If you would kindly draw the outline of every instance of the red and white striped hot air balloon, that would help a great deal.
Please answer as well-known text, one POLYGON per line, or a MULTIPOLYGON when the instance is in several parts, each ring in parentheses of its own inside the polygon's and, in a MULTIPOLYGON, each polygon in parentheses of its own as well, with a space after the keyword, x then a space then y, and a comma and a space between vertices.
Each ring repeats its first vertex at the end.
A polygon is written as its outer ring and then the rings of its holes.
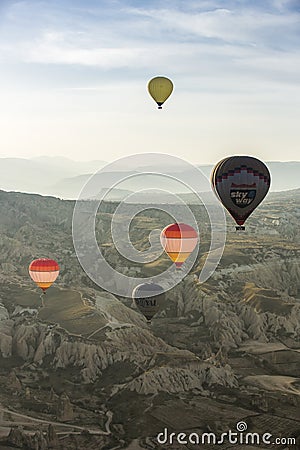
POLYGON ((53 259, 41 258, 42 259, 37 259, 31 262, 29 266, 29 274, 33 281, 42 289, 44 293, 53 283, 56 279, 59 274, 59 266, 57 262, 53 259))
POLYGON ((198 240, 198 234, 196 230, 189 225, 182 223, 175 223, 169 225, 162 230, 160 238, 162 246, 169 257, 175 264, 177 269, 180 269, 182 265, 196 247, 198 240))

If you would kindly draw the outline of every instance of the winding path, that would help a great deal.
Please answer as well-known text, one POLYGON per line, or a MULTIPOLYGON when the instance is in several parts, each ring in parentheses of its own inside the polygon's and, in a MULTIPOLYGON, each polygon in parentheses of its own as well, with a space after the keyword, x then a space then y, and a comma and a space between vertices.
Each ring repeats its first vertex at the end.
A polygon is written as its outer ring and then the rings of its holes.
MULTIPOLYGON (((38 419, 34 417, 19 413, 17 413, 11 410, 6 408, 0 407, 0 412, 5 413, 19 417, 24 419, 24 418, 29 420, 33 422, 49 424, 60 427, 78 430, 83 431, 87 431, 91 434, 98 435, 111 435, 110 425, 112 421, 113 415, 112 411, 106 411, 107 420, 105 424, 105 431, 101 430, 93 429, 80 426, 71 424, 68 424, 60 422, 50 421, 43 419, 38 419)), ((4 424, 17 425, 21 424, 20 420, 19 422, 0 421, 0 425, 2 428, 4 424)), ((22 425, 24 425, 24 422, 22 422, 22 425)), ((27 424, 30 425, 30 423, 27 424)), ((72 432, 67 432, 70 433, 72 432)))

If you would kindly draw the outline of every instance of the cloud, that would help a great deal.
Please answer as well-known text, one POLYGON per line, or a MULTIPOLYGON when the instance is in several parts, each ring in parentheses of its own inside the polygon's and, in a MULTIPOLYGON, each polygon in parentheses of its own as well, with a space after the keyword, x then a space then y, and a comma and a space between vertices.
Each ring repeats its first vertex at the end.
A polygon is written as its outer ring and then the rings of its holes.
POLYGON ((142 49, 131 47, 101 47, 99 46, 86 48, 80 41, 80 35, 74 36, 70 38, 70 34, 65 34, 61 32, 45 32, 37 41, 33 47, 30 43, 22 44, 19 48, 19 55, 24 62, 29 62, 45 64, 58 64, 73 65, 96 66, 105 69, 119 68, 129 66, 134 60, 138 60, 142 53, 142 49))
MULTIPOLYGON (((276 12, 270 13, 251 8, 239 9, 218 8, 213 10, 196 12, 184 11, 172 9, 132 9, 132 13, 150 18, 157 24, 164 33, 172 38, 172 34, 180 40, 184 37, 187 39, 200 38, 216 39, 224 42, 240 44, 251 44, 258 42, 267 47, 269 46, 274 47, 274 39, 277 40, 276 33, 280 33, 284 31, 280 36, 281 45, 285 42, 286 36, 290 36, 294 33, 299 36, 300 13, 288 13, 284 15, 276 12)), ((214 46, 214 40, 210 43, 214 46)))
MULTIPOLYGON (((300 33, 299 21, 300 15, 294 8, 295 2, 284 0, 270 0, 266 2, 222 0, 218 1, 154 2, 142 2, 124 1, 87 1, 83 7, 82 2, 59 1, 45 2, 24 1, 15 3, 11 8, 7 7, 6 24, 0 33, 0 49, 2 61, 64 67, 65 72, 75 66, 99 69, 98 78, 109 72, 113 72, 120 77, 134 78, 147 73, 172 73, 175 77, 198 80, 204 79, 215 88, 217 83, 225 89, 235 83, 240 86, 247 84, 253 86, 264 80, 261 89, 268 89, 267 84, 297 82, 300 63, 299 37, 300 33)), ((88 84, 81 87, 89 89, 88 84)))

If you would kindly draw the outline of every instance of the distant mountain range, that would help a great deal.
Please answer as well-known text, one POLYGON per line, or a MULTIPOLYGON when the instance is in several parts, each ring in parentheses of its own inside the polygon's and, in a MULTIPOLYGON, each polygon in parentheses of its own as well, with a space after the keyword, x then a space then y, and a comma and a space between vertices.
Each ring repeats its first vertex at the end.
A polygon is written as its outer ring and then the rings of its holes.
MULTIPOLYGON (((51 157, 44 156, 30 159, 14 158, 0 158, 0 189, 7 191, 15 191, 54 196, 65 199, 76 199, 85 184, 94 173, 105 166, 106 162, 101 160, 87 161, 75 161, 62 157, 51 157)), ((160 170, 159 166, 136 167, 132 169, 125 167, 121 174, 121 178, 127 180, 108 193, 107 199, 118 200, 126 197, 137 190, 158 188, 151 194, 144 192, 143 197, 148 198, 159 194, 158 189, 189 195, 188 191, 182 192, 182 187, 171 183, 170 179, 159 177, 155 175, 145 175, 139 176, 142 172, 160 170)), ((299 188, 300 161, 295 162, 267 162, 272 176, 271 191, 281 191, 299 188)), ((87 193, 86 197, 102 197, 120 177, 120 172, 111 172, 109 166, 106 171, 94 177, 91 190, 87 193)), ((180 172, 180 168, 174 166, 169 168, 168 175, 177 179, 192 179, 192 174, 180 172)), ((203 173, 209 178, 213 167, 212 165, 198 165, 203 173)), ((208 192, 209 184, 198 180, 199 192, 208 192)), ((169 201, 169 194, 163 194, 165 201, 169 201)))
POLYGON ((91 173, 98 170, 106 164, 104 161, 92 161, 84 162, 75 161, 62 157, 51 157, 43 156, 31 159, 15 158, 0 158, 0 188, 9 191, 17 191, 61 196, 65 197, 63 192, 55 192, 55 185, 65 179, 91 173))

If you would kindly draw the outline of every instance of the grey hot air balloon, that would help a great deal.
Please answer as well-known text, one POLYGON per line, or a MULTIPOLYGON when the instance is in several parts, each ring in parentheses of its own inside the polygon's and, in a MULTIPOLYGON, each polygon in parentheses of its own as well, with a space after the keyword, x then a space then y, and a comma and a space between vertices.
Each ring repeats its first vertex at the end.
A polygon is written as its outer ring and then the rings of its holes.
POLYGON ((244 224, 246 220, 254 210, 262 201, 267 194, 270 187, 271 177, 268 169, 264 163, 256 158, 249 156, 231 156, 220 161, 213 170, 211 178, 212 188, 224 206, 232 216, 238 225, 235 229, 240 230, 245 230, 244 224))
POLYGON ((155 314, 159 311, 163 303, 165 298, 164 289, 159 285, 152 282, 147 282, 139 285, 134 289, 132 293, 132 297, 137 307, 147 320, 147 321, 151 323, 151 320, 155 314))

